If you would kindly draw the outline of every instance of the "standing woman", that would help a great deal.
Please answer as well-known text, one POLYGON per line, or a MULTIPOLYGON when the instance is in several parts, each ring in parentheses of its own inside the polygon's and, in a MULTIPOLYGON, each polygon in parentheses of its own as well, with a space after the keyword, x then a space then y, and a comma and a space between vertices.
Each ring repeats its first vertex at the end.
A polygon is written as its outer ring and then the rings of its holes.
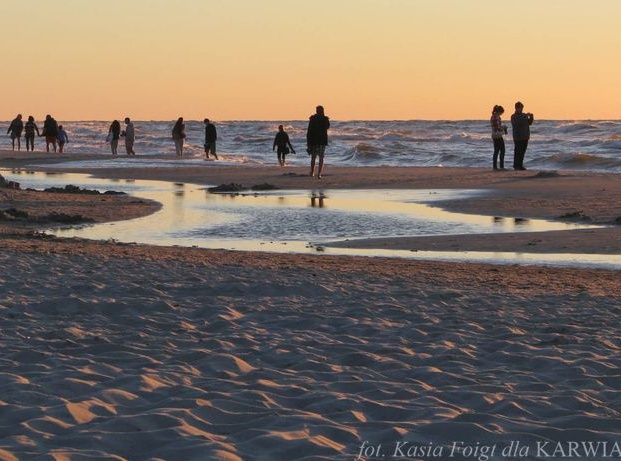
POLYGON ((121 127, 119 120, 114 120, 111 124, 109 129, 108 138, 111 148, 112 155, 116 156, 118 153, 118 145, 120 137, 121 127))
POLYGON ((504 170, 505 145, 503 137, 503 134, 507 134, 507 127, 502 124, 501 116, 504 112, 504 108, 499 105, 495 105, 493 109, 490 121, 492 130, 492 136, 494 149, 493 156, 493 171, 504 170))
POLYGON ((174 141, 176 154, 179 158, 183 157, 183 150, 184 140, 186 136, 185 131, 185 125, 183 122, 183 118, 179 117, 174 126, 172 130, 172 137, 174 141))
POLYGON ((34 145, 35 131, 37 136, 41 135, 39 131, 38 126, 36 125, 34 117, 30 115, 24 127, 25 131, 26 149, 34 152, 34 145))
POLYGON ((66 131, 64 129, 62 125, 58 125, 58 139, 59 153, 63 153, 65 144, 69 142, 68 135, 66 131))

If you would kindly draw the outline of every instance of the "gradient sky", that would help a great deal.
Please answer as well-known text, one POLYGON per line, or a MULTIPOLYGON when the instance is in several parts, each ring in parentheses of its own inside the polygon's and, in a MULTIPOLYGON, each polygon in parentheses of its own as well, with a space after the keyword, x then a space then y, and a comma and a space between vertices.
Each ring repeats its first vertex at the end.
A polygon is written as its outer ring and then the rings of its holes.
POLYGON ((0 0, 3 70, 0 74, 0 119, 9 120, 19 112, 41 120, 49 112, 59 120, 115 119, 128 115, 137 120, 203 119, 226 120, 277 120, 306 119, 318 104, 324 104, 327 115, 336 120, 445 119, 487 119, 494 104, 503 104, 510 115, 515 100, 523 100, 525 109, 544 119, 618 119, 621 102, 621 34, 619 30, 621 0, 522 0, 513 2, 482 0, 87 0, 31 0, 23 2, 0 0))

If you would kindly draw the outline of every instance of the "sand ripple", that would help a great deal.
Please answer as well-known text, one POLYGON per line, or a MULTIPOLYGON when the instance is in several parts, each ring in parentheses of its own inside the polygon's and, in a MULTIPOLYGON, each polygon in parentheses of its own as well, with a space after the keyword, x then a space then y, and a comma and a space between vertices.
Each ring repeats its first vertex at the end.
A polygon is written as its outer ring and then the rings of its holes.
MULTIPOLYGON (((30 253, 27 260, 9 251, 0 255, 0 278, 4 287, 0 298, 0 459, 28 459, 47 454, 55 459, 286 460, 350 460, 358 458, 362 447, 383 446, 383 455, 390 456, 397 441, 428 446, 449 445, 455 440, 504 446, 515 440, 533 448, 536 441, 612 441, 620 438, 621 342, 618 335, 621 301, 617 297, 584 293, 502 292, 436 282, 415 283, 400 275, 361 277, 362 272, 234 265, 213 265, 179 261, 156 261, 30 253)), ((365 459, 380 459, 368 451, 365 459)))

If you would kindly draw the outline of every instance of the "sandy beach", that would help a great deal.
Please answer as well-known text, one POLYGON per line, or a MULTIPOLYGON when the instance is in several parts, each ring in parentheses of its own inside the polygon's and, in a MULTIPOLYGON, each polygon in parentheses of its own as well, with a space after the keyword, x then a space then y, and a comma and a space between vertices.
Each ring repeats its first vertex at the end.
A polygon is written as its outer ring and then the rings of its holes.
MULTIPOLYGON (((2 246, 0 317, 2 355, 0 371, 0 459, 250 460, 509 459, 607 459, 621 457, 621 422, 619 412, 621 279, 615 270, 411 261, 402 259, 234 252, 54 238, 37 233, 42 221, 65 216, 100 222, 142 216, 157 210, 158 204, 130 197, 48 193, 0 189, 0 210, 25 210, 24 218, 5 217, 1 223, 2 246)), ((204 167, 101 169, 89 172, 105 178, 151 179, 202 184, 271 184, 284 189, 412 188, 429 189, 488 189, 487 196, 434 204, 450 210, 494 216, 575 220, 608 226, 596 229, 550 233, 394 239, 356 244, 381 248, 620 254, 621 182, 619 176, 593 173, 430 168, 340 168, 329 165, 321 185, 302 168, 220 166, 208 161, 204 167)), ((34 154, 1 151, 0 168, 53 169, 56 162, 79 159, 79 154, 59 156, 34 154)))

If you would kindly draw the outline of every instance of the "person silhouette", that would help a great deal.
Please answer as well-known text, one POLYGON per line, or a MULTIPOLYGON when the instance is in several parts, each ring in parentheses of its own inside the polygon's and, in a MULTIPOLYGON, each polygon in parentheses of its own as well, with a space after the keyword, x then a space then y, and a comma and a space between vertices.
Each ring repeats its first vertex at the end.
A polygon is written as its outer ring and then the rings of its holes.
POLYGON ((330 127, 330 123, 329 118, 325 115, 323 106, 320 105, 316 107, 316 113, 309 118, 309 122, 307 130, 307 151, 311 158, 311 165, 310 176, 315 176, 315 166, 317 162, 317 176, 320 180, 323 174, 325 150, 328 144, 328 136, 327 132, 330 127))
POLYGON ((46 152, 50 152, 50 144, 53 145, 53 151, 56 152, 57 150, 58 123, 56 121, 52 116, 48 114, 45 120, 43 125, 42 134, 45 138, 46 146, 46 152))
POLYGON ((126 151, 128 156, 136 156, 135 152, 133 148, 135 140, 135 129, 133 123, 128 116, 124 120, 126 127, 124 131, 122 131, 121 136, 124 137, 126 151))
POLYGON ((205 135, 204 148, 206 159, 209 159, 209 154, 212 154, 217 161, 218 157, 216 151, 217 131, 215 126, 209 119, 205 118, 204 120, 205 128, 205 135))
POLYGON ((183 117, 179 117, 175 123, 172 130, 172 136, 175 146, 176 155, 180 158, 183 157, 183 151, 184 141, 186 137, 185 130, 185 126, 183 117))
POLYGON ((490 120, 492 131, 492 137, 494 149, 493 154, 493 170, 504 170, 505 146, 503 135, 507 133, 507 128, 502 123, 501 116, 504 112, 504 108, 499 105, 494 106, 490 120))
POLYGON ((277 149, 277 156, 279 164, 282 168, 286 163, 286 157, 290 152, 295 154, 295 150, 291 144, 290 139, 288 133, 284 129, 283 125, 279 125, 278 130, 273 143, 273 150, 277 149))
POLYGON ((523 164, 525 155, 527 149, 530 136, 530 127, 534 121, 534 117, 532 113, 523 113, 524 104, 519 101, 515 103, 515 113, 511 116, 512 130, 514 145, 514 161, 513 166, 514 170, 526 170, 523 164))
POLYGON ((58 125, 58 147, 59 153, 63 153, 65 144, 69 142, 68 134, 67 133, 64 129, 62 125, 58 125))
POLYGON ((111 152, 114 156, 118 155, 118 145, 120 137, 121 131, 121 126, 119 120, 114 120, 111 124, 109 128, 108 137, 109 143, 110 141, 111 152))
POLYGON ((15 145, 17 140, 18 151, 21 150, 21 135, 24 128, 24 124, 22 120, 22 114, 18 114, 15 119, 12 120, 6 133, 9 134, 12 142, 12 150, 15 150, 15 145))
POLYGON ((25 131, 26 149, 34 152, 34 145, 35 131, 37 136, 41 136, 37 125, 36 125, 34 117, 30 115, 27 122, 26 122, 24 127, 25 131))

